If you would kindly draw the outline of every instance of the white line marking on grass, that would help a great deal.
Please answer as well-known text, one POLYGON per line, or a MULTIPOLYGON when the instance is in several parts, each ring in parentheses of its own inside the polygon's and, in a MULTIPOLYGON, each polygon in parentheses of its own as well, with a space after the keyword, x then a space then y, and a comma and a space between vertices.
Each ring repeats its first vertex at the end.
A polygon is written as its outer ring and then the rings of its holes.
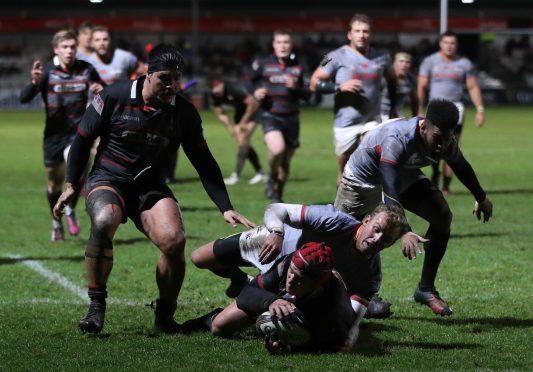
MULTIPOLYGON (((0 301, 0 306, 9 305, 25 305, 40 304, 63 305, 85 305, 88 303, 86 301, 82 301, 74 300, 70 301, 66 300, 60 300, 49 298, 33 298, 29 299, 24 299, 9 301, 0 301)), ((120 300, 118 299, 114 300, 112 299, 107 301, 108 304, 127 306, 143 306, 148 303, 136 300, 120 300)))
POLYGON ((11 259, 19 260, 23 264, 44 277, 49 280, 68 290, 74 294, 82 300, 84 304, 88 304, 89 300, 87 294, 87 290, 80 287, 75 284, 67 278, 58 273, 48 269, 43 266, 39 261, 33 260, 25 260, 22 256, 18 255, 8 254, 7 257, 11 259))

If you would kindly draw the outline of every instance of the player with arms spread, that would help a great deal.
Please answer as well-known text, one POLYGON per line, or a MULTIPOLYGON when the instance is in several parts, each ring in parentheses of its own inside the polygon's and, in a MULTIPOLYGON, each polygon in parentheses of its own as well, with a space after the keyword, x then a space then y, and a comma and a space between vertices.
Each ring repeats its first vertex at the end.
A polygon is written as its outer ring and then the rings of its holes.
POLYGON ((113 238, 120 224, 132 219, 139 231, 145 234, 162 252, 157 263, 156 279, 159 290, 159 298, 156 302, 155 315, 155 330, 167 333, 178 333, 181 329, 173 318, 177 299, 185 273, 184 249, 185 245, 185 232, 180 208, 173 194, 164 182, 164 172, 162 158, 168 148, 176 149, 181 143, 185 153, 197 171, 207 193, 223 214, 225 221, 235 226, 239 223, 251 228, 254 224, 233 210, 223 180, 221 172, 204 139, 200 116, 192 104, 177 93, 184 61, 181 55, 173 46, 159 45, 150 52, 148 74, 133 81, 125 81, 109 87, 96 96, 83 118, 74 141, 69 159, 66 188, 54 209, 54 214, 59 217, 63 208, 80 187, 80 177, 88 161, 92 142, 97 136, 101 137, 93 167, 87 183, 88 195, 86 203, 91 222, 91 235, 86 247, 85 260, 88 277, 88 293, 91 301, 87 315, 80 321, 79 326, 83 332, 99 333, 104 325, 107 291, 106 286, 113 264, 113 238))

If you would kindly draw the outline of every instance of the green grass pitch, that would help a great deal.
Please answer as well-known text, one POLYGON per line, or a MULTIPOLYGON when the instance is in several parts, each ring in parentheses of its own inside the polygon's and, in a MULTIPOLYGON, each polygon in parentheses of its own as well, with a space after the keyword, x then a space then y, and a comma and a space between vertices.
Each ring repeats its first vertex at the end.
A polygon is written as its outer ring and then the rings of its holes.
MULTIPOLYGON (((412 297, 421 269, 422 260, 409 261, 403 257, 397 244, 384 252, 382 297, 393 303, 394 314, 391 319, 364 321, 356 352, 349 354, 270 357, 253 331, 246 331, 233 340, 217 339, 208 334, 152 336, 153 312, 146 305, 156 298, 155 267, 158 251, 130 222, 119 229, 114 242, 115 262, 108 286, 109 294, 105 330, 99 337, 81 335, 76 324, 86 311, 85 294, 84 243, 88 236, 88 219, 83 210, 83 201, 78 208, 82 229, 81 236, 58 244, 50 242, 51 223, 45 193, 45 175, 42 159, 43 112, 0 112, 0 370, 321 370, 532 370, 533 331, 533 222, 533 109, 523 107, 489 108, 485 128, 477 129, 473 123, 474 112, 468 111, 461 147, 494 204, 494 219, 483 225, 472 216, 473 198, 456 179, 452 184, 453 195, 448 198, 454 217, 450 242, 437 279, 437 287, 456 312, 450 318, 441 318, 413 302, 412 297)), ((184 155, 180 154, 176 183, 171 185, 182 207, 187 235, 187 270, 175 318, 180 322, 230 302, 223 294, 227 283, 208 272, 194 268, 189 259, 193 249, 211 240, 235 232, 223 219, 204 191, 195 172, 184 155)), ((291 176, 286 188, 285 201, 297 203, 331 203, 334 199, 337 167, 333 152, 330 110, 306 109, 302 112, 301 145, 293 160, 291 176)), ((202 112, 206 138, 225 175, 229 175, 234 165, 236 150, 227 133, 210 112, 202 112)), ((262 186, 242 183, 228 188, 235 208, 259 224, 266 204, 262 186)), ((266 168, 266 154, 259 127, 252 140, 266 168)), ((412 215, 408 216, 415 230, 423 234, 428 224, 412 215)), ((244 181, 254 175, 248 163, 243 174, 244 181)))

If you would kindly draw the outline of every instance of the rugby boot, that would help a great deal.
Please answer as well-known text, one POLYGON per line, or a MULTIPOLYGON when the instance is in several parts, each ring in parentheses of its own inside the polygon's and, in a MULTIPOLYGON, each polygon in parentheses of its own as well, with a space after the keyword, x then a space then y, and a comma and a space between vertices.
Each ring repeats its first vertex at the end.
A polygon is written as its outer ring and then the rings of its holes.
POLYGON ((389 318, 392 314, 391 309, 391 303, 384 301, 378 294, 374 294, 371 298, 366 311, 364 318, 369 319, 373 318, 376 319, 382 319, 389 318))
POLYGON ((212 311, 208 313, 197 318, 185 321, 182 325, 182 331, 187 334, 198 331, 211 331, 211 327, 213 320, 219 313, 224 310, 221 308, 217 308, 212 311))
POLYGON ((95 301, 91 301, 91 302, 86 316, 79 321, 79 327, 82 333, 91 333, 96 334, 100 333, 104 325, 106 305, 105 301, 95 301))
POLYGON ((225 292, 226 296, 230 298, 235 298, 239 295, 243 288, 251 282, 254 278, 253 276, 249 275, 248 275, 245 281, 240 281, 232 280, 229 285, 225 292))
POLYGON ((63 226, 58 226, 60 227, 55 227, 52 229, 51 240, 54 242, 59 241, 63 241, 65 240, 63 226))
POLYGON ((76 216, 75 212, 70 213, 72 214, 66 216, 66 218, 68 226, 68 231, 71 236, 78 236, 80 232, 80 229, 77 217, 76 216))
POLYGON ((268 176, 261 172, 259 172, 247 182, 249 183, 247 184, 253 185, 261 182, 265 182, 268 180, 268 176))
POLYGON ((268 199, 272 199, 275 193, 276 179, 275 177, 269 176, 266 182, 265 189, 265 195, 268 199))
POLYGON ((155 316, 154 329, 156 333, 161 333, 172 334, 183 333, 182 326, 175 321, 173 317, 176 309, 176 303, 171 304, 165 301, 158 299, 156 301, 155 310, 154 312, 155 316))
POLYGON ((434 287, 428 291, 420 289, 420 284, 418 284, 413 296, 415 302, 428 306, 435 314, 443 316, 447 316, 452 315, 453 311, 447 304, 443 301, 438 292, 434 287))

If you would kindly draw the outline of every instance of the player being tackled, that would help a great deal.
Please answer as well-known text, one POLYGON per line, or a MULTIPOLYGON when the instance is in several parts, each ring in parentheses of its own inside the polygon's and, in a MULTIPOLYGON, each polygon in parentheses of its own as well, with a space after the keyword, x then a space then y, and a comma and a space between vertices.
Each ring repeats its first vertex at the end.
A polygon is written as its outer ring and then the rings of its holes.
POLYGON ((337 351, 344 348, 355 319, 348 293, 340 276, 333 270, 334 260, 330 247, 322 243, 308 242, 292 253, 277 260, 270 270, 256 277, 249 285, 244 287, 237 299, 223 310, 212 312, 202 317, 185 322, 182 329, 187 332, 204 329, 217 336, 227 337, 255 323, 257 328, 265 339, 265 346, 271 354, 283 354, 298 350, 312 350, 337 351))

